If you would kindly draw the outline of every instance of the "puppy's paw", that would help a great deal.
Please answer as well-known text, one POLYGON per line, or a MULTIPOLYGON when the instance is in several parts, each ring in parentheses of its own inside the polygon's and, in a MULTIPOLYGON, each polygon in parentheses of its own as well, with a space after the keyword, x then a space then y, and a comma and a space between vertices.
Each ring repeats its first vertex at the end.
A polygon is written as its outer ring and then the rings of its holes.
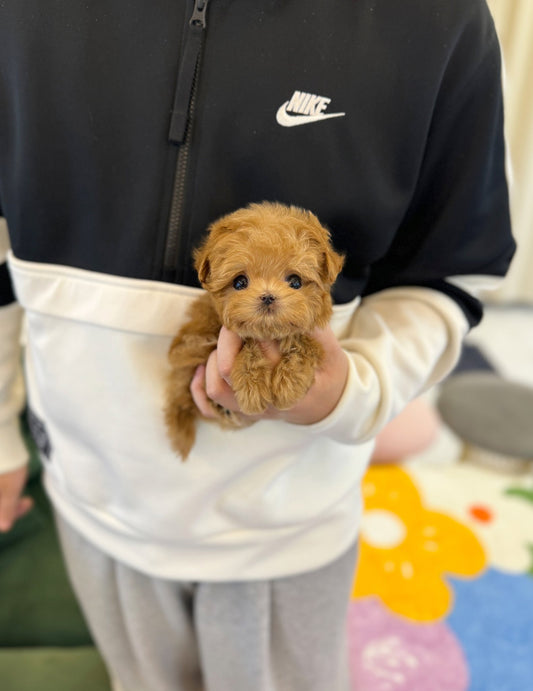
POLYGON ((234 391, 240 410, 247 415, 259 415, 265 412, 271 400, 270 392, 268 387, 258 385, 257 381, 255 382, 245 382, 242 387, 235 386, 234 391))
POLYGON ((235 396, 240 410, 246 415, 259 415, 264 413, 271 401, 270 382, 270 369, 263 372, 254 371, 253 376, 244 371, 234 370, 232 373, 232 384, 235 396))
POLYGON ((297 368, 294 362, 289 358, 280 361, 273 371, 271 384, 272 400, 274 407, 280 410, 286 410, 292 408, 297 402, 303 398, 312 385, 314 380, 314 367, 308 364, 303 366, 301 362, 297 368))
POLYGON ((283 345, 283 356, 272 372, 272 380, 271 384, 273 405, 280 410, 286 410, 291 408, 304 397, 313 384, 316 371, 324 357, 324 351, 321 345, 312 337, 305 335, 300 335, 299 337, 287 340, 283 345))
POLYGON ((271 401, 271 365, 263 356, 258 346, 252 343, 244 346, 236 358, 231 374, 231 382, 240 410, 247 415, 259 415, 264 413, 271 401))

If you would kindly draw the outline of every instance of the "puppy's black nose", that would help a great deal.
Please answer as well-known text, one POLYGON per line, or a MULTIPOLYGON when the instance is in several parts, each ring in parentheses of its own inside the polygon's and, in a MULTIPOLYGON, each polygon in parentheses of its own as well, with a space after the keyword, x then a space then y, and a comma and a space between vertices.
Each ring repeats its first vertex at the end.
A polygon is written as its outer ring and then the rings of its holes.
POLYGON ((264 304, 268 306, 275 302, 276 298, 271 294, 265 294, 261 296, 261 300, 264 304))

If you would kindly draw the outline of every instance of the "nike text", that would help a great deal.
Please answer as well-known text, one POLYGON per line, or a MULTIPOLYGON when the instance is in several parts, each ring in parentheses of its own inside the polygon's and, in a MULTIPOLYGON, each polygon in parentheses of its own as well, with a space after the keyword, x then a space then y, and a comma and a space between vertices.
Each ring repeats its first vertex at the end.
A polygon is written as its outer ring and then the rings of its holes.
POLYGON ((332 118, 341 117, 346 113, 327 113, 325 112, 331 101, 330 98, 300 91, 294 91, 290 100, 286 102, 278 109, 276 117, 278 124, 287 127, 295 126, 332 118))

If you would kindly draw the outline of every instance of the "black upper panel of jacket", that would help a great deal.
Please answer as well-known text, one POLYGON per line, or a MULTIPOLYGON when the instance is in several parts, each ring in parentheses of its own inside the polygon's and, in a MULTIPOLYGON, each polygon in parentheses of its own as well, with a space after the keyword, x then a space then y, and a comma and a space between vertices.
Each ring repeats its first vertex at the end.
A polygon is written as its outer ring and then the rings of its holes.
POLYGON ((198 285, 190 256, 208 224, 218 216, 252 201, 275 200, 311 208, 331 230, 336 248, 348 254, 345 269, 335 289, 337 302, 395 285, 427 285, 447 292, 459 302, 473 324, 479 319, 480 306, 459 290, 450 291, 443 279, 451 275, 504 274, 515 249, 510 230, 504 163, 499 46, 484 0, 361 0, 352 3, 345 0, 210 0, 185 145, 169 142, 168 133, 177 82, 190 34, 193 0, 171 0, 92 3, 70 0, 48 2, 7 0, 0 7, 0 201, 9 224, 13 251, 20 259, 67 265, 121 276, 198 285), (278 124, 276 113, 297 91, 321 98, 322 114, 345 114, 289 127, 278 124), (174 193, 179 209, 174 249, 169 253, 169 224, 174 193), (174 189, 177 168, 181 175, 179 189, 174 189))

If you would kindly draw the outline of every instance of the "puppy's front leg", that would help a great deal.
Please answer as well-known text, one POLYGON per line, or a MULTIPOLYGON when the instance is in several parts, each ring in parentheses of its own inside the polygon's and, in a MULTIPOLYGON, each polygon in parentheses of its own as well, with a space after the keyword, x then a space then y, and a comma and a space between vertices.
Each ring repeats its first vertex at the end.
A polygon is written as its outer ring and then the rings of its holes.
POLYGON ((302 399, 313 384, 316 369, 324 358, 324 351, 321 345, 312 337, 305 335, 285 339, 281 344, 282 358, 273 370, 271 386, 272 394, 272 403, 278 410, 286 410, 292 408, 298 401, 302 399))
POLYGON ((251 340, 245 340, 242 348, 236 358, 231 373, 231 383, 239 406, 242 412, 249 415, 255 415, 263 413, 272 400, 271 393, 271 381, 272 363, 264 356, 259 344, 251 340))

